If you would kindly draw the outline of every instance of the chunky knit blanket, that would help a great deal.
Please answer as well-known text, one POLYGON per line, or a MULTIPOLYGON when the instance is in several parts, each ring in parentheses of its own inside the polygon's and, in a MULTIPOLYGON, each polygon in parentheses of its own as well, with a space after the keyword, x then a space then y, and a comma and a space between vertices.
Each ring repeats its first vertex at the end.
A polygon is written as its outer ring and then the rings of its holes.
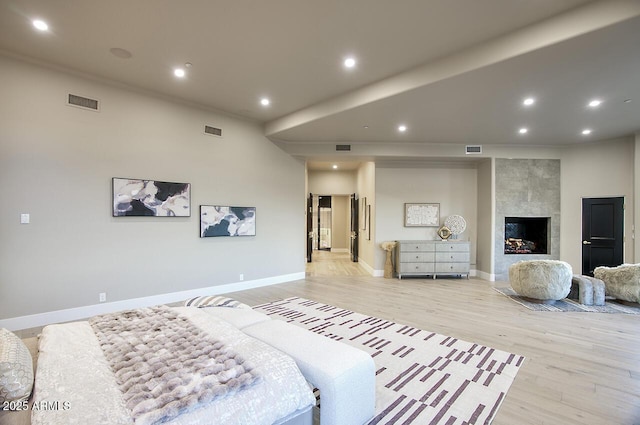
POLYGON ((160 306, 97 316, 89 321, 121 389, 125 403, 136 425, 146 425, 166 422, 185 412, 193 410, 218 398, 231 394, 251 385, 259 379, 259 375, 248 362, 168 307, 160 306))

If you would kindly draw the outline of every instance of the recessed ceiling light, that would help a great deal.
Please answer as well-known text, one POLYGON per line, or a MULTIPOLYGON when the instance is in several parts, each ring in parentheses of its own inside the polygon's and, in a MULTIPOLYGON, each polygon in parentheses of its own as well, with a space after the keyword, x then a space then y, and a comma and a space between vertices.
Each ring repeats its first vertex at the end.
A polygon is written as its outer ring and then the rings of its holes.
POLYGON ((626 99, 625 98, 624 103, 631 103, 632 101, 632 99, 626 99))
POLYGON ((179 78, 184 78, 186 74, 185 70, 181 68, 178 68, 174 69, 174 75, 179 78))
POLYGON ((337 169, 338 167, 339 166, 335 164, 331 167, 334 169, 337 169))
POLYGON ((398 131, 401 132, 405 132, 407 130, 407 126, 405 125, 399 125, 398 127, 398 131))
POLYGON ((535 98, 531 97, 530 97, 523 99, 523 105, 528 106, 530 106, 534 104, 535 102, 535 98))
POLYGON ((356 62, 355 58, 351 57, 349 57, 345 59, 343 63, 346 68, 354 68, 356 64, 356 62))
POLYGON ((582 135, 590 135, 592 132, 592 130, 590 129, 585 129, 581 131, 582 135))
POLYGON ((270 100, 268 98, 264 97, 262 99, 261 97, 260 103, 262 106, 266 106, 265 107, 270 105, 270 100))
POLYGON ((599 106, 602 102, 602 101, 598 99, 593 99, 595 100, 591 100, 588 104, 589 107, 595 108, 599 106))
POLYGON ((40 31, 47 31, 49 27, 48 28, 48 24, 45 21, 37 19, 32 21, 33 26, 40 31))
POLYGON ((368 125, 364 125, 363 128, 365 129, 369 129, 369 126, 368 125))
POLYGON ((521 128, 517 131, 521 134, 526 134, 528 131, 528 129, 523 127, 524 128, 521 128))

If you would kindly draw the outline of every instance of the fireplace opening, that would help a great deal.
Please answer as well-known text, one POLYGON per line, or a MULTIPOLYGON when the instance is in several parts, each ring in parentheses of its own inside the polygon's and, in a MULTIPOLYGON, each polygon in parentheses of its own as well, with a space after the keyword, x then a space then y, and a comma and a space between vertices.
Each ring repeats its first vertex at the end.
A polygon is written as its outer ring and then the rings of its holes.
POLYGON ((505 217, 505 235, 504 254, 548 254, 548 235, 549 217, 537 217, 533 218, 527 217, 505 217))

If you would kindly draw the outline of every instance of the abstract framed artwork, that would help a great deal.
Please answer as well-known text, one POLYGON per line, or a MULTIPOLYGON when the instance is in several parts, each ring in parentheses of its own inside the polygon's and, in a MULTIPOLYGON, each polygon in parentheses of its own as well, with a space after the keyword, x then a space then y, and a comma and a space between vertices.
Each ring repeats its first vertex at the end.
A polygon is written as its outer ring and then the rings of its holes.
POLYGON ((405 220, 404 227, 439 227, 439 221, 440 203, 405 203, 405 220))
POLYGON ((256 207, 250 207, 218 206, 200 205, 200 237, 241 236, 256 236, 256 207))
POLYGON ((125 216, 191 217, 190 183, 178 183, 149 180, 121 178, 112 178, 112 192, 113 196, 112 213, 114 217, 125 216))

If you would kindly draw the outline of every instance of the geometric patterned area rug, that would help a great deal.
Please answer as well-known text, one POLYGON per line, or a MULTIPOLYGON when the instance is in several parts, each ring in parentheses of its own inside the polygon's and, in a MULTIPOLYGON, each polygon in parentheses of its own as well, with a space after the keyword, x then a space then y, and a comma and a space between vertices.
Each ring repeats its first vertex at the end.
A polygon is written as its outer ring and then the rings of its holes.
POLYGON ((531 310, 538 311, 573 312, 594 312, 607 313, 640 314, 640 306, 633 306, 621 304, 617 302, 609 300, 605 300, 605 306, 589 306, 581 304, 576 300, 566 298, 562 300, 558 300, 553 304, 543 304, 530 302, 517 294, 511 287, 498 288, 494 287, 493 289, 517 303, 531 310))
POLYGON ((335 340, 341 341, 365 351, 371 355, 376 366, 376 414, 368 424, 460 425, 465 424, 490 424, 524 360, 522 356, 401 324, 301 298, 294 297, 252 307, 277 319, 284 320, 335 340))

